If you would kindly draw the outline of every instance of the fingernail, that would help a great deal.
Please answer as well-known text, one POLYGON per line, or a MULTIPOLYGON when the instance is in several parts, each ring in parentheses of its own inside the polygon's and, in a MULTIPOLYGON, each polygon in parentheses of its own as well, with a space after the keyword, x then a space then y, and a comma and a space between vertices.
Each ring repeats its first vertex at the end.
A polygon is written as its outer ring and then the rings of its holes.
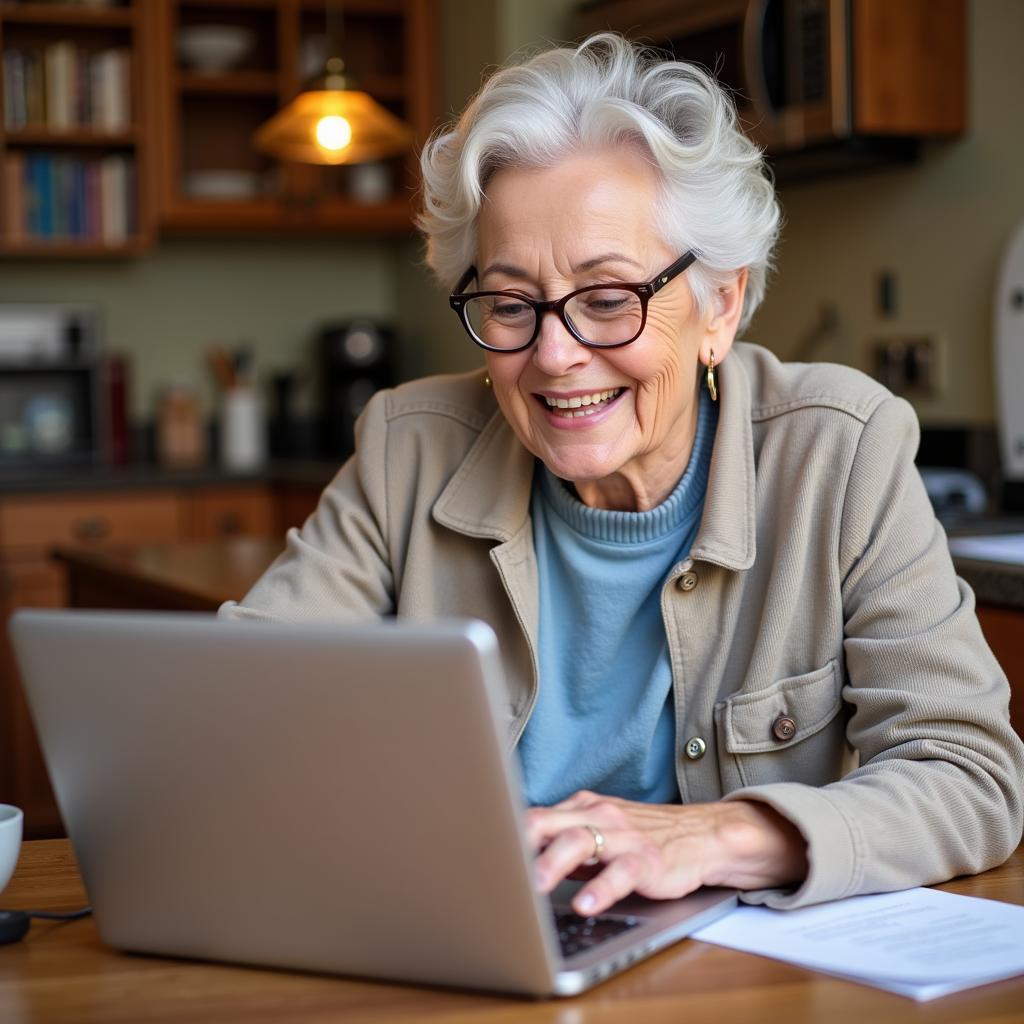
POLYGON ((576 898, 575 903, 580 913, 588 913, 594 907, 596 900, 592 894, 588 893, 583 893, 576 898))

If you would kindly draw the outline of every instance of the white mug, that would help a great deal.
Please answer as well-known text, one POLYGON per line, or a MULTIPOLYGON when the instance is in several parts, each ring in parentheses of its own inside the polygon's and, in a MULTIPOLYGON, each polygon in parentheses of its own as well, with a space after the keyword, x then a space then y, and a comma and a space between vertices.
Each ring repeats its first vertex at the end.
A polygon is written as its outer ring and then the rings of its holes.
POLYGON ((18 860, 22 836, 23 822, 23 812, 18 808, 10 805, 0 804, 0 892, 4 889, 14 872, 18 860))

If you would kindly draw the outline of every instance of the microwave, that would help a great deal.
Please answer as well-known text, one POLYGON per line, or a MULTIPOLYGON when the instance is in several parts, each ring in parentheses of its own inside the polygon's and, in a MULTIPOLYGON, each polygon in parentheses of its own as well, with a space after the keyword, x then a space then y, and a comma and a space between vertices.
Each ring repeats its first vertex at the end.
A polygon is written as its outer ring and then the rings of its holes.
POLYGON ((734 97, 743 129, 773 157, 835 149, 901 157, 916 154, 921 138, 961 135, 966 119, 966 37, 964 0, 591 0, 579 9, 578 26, 585 33, 609 28, 711 70, 734 97))

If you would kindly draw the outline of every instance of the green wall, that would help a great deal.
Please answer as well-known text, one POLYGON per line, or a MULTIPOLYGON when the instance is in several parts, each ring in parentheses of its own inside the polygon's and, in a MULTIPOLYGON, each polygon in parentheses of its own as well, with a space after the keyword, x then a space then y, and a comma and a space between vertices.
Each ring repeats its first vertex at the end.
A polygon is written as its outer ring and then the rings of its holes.
POLYGON ((129 354, 133 365, 132 402, 135 417, 152 416, 157 392, 168 382, 182 382, 199 388, 208 411, 212 409, 214 389, 204 359, 209 345, 248 343, 255 351, 260 372, 309 363, 314 335, 322 322, 360 315, 391 319, 397 303, 394 264, 394 243, 282 241, 262 240, 236 241, 215 240, 163 241, 149 255, 133 260, 74 262, 25 261, 0 265, 0 302, 75 302, 95 303, 102 311, 106 349, 129 354))
POLYGON ((934 398, 914 400, 924 422, 990 424, 994 421, 992 314, 999 261, 1015 224, 1024 216, 1024 136, 1021 104, 1024 99, 1024 66, 1019 49, 1024 36, 1024 4, 1019 0, 970 0, 969 9, 969 106, 967 135, 960 140, 930 144, 922 161, 912 166, 785 189, 780 193, 787 222, 775 275, 765 302, 747 334, 785 356, 793 353, 824 302, 837 304, 840 328, 834 340, 814 351, 817 359, 836 359, 868 370, 876 339, 903 334, 934 336, 939 346, 940 390, 934 398), (894 320, 883 320, 876 311, 875 282, 882 268, 896 273, 900 308, 894 320))

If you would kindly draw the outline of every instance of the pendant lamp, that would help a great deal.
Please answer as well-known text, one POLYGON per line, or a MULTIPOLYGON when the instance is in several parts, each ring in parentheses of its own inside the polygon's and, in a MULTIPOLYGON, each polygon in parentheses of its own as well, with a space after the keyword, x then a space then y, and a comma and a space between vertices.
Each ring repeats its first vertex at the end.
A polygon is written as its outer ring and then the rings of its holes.
POLYGON ((260 151, 286 161, 331 165, 352 164, 394 156, 407 150, 412 143, 413 133, 410 127, 381 106, 367 93, 359 89, 351 76, 346 74, 341 52, 342 13, 340 0, 327 0, 326 5, 329 52, 324 71, 309 83, 291 102, 258 128, 253 137, 254 144, 260 151))

